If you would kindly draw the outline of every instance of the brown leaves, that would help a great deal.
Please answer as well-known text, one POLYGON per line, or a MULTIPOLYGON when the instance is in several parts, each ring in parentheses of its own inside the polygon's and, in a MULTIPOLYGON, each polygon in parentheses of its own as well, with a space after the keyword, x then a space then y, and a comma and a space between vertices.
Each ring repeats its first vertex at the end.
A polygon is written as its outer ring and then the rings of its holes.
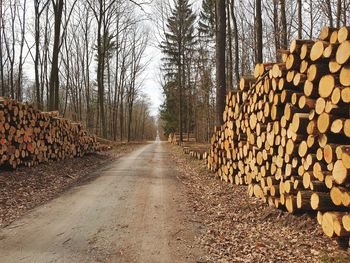
POLYGON ((182 175, 179 179, 186 185, 189 201, 198 221, 202 221, 205 229, 199 241, 208 251, 207 258, 209 262, 319 262, 325 255, 332 260, 328 262, 346 262, 350 260, 350 254, 339 250, 335 241, 323 236, 314 218, 307 215, 293 215, 270 207, 254 198, 248 197, 246 186, 233 186, 214 178, 214 175, 207 171, 205 166, 201 161, 193 160, 182 154, 180 148, 170 146, 174 152, 174 159, 177 163, 182 175))

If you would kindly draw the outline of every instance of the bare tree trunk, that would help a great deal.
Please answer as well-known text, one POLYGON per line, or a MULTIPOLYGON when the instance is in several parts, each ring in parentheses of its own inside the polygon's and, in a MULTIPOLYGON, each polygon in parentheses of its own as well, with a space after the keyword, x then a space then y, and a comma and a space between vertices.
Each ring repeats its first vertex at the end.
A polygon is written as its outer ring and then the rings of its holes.
POLYGON ((223 114, 225 106, 226 85, 225 64, 226 37, 226 13, 225 0, 216 0, 216 77, 217 81, 216 86, 217 84, 216 91, 216 125, 223 125, 223 114))
POLYGON ((342 9, 343 17, 343 25, 347 25, 347 12, 349 7, 347 1, 343 1, 343 11, 342 9))
POLYGON ((339 28, 341 23, 342 6, 342 0, 337 0, 337 12, 336 23, 336 27, 339 28))
POLYGON ((10 1, 11 24, 11 39, 12 43, 11 48, 11 53, 8 47, 8 56, 10 64, 10 94, 12 99, 15 99, 15 95, 14 88, 15 90, 14 78, 14 74, 15 56, 16 50, 15 46, 16 40, 15 26, 16 14, 16 10, 15 3, 12 3, 12 1, 10 1))
POLYGON ((309 0, 310 14, 310 29, 309 38, 312 39, 313 37, 313 29, 314 25, 313 20, 313 3, 312 1, 314 0, 309 0))
POLYGON ((330 27, 333 27, 333 22, 332 7, 331 0, 326 0, 327 14, 327 15, 329 19, 329 23, 330 27))
POLYGON ((302 26, 303 28, 302 21, 302 0, 298 0, 298 38, 301 39, 302 39, 302 26))
POLYGON ((50 42, 49 37, 49 19, 50 15, 49 12, 49 8, 47 8, 46 11, 45 31, 44 40, 44 46, 43 53, 42 58, 43 56, 43 61, 41 61, 41 76, 42 74, 41 80, 42 78, 41 85, 41 104, 44 105, 44 96, 45 86, 46 88, 46 101, 47 105, 46 108, 49 109, 49 94, 50 90, 49 83, 48 75, 49 53, 50 52, 49 47, 50 47, 49 42, 50 42))
POLYGON ((256 43, 257 47, 255 48, 257 49, 256 54, 256 63, 262 63, 263 61, 263 41, 262 22, 262 13, 261 0, 256 0, 256 43))
POLYGON ((84 49, 85 55, 85 64, 86 62, 85 69, 85 88, 86 108, 86 118, 87 128, 90 129, 92 128, 93 124, 92 125, 93 119, 92 112, 90 102, 91 98, 90 93, 90 72, 89 65, 90 67, 89 54, 89 49, 90 51, 89 42, 89 37, 88 32, 90 25, 89 14, 88 7, 84 7, 86 8, 86 13, 84 27, 84 41, 85 51, 84 49))
POLYGON ((288 43, 287 26, 286 13, 285 0, 280 0, 281 10, 281 25, 282 23, 281 40, 282 38, 281 45, 282 49, 287 49, 288 43))
POLYGON ((17 99, 21 101, 23 99, 22 88, 22 83, 23 55, 23 49, 25 40, 25 36, 26 18, 26 0, 24 0, 23 5, 23 9, 22 20, 20 21, 21 27, 21 38, 20 47, 19 66, 18 72, 17 91, 17 99))
POLYGON ((233 25, 234 46, 235 53, 234 68, 236 80, 236 84, 237 86, 240 78, 239 71, 239 44, 238 33, 238 29, 235 11, 234 2, 235 4, 234 0, 231 0, 231 14, 233 25))
POLYGON ((231 25, 230 10, 230 0, 226 0, 229 1, 226 3, 227 9, 226 14, 227 12, 227 22, 228 42, 228 46, 229 44, 228 53, 228 58, 227 69, 228 67, 227 74, 227 88, 228 90, 232 90, 233 88, 233 56, 232 37, 231 25))
MULTIPOLYGON (((183 117, 182 115, 183 109, 182 103, 183 105, 183 93, 182 68, 182 62, 181 55, 180 55, 178 59, 178 64, 177 68, 178 72, 177 74, 178 78, 178 88, 179 96, 178 115, 178 121, 180 138, 180 142, 184 141, 183 140, 183 117)), ((178 50, 179 48, 179 53, 181 54, 181 45, 179 44, 178 50)))
POLYGON ((120 123, 120 141, 124 140, 123 139, 124 120, 124 107, 123 102, 124 92, 124 88, 122 88, 121 91, 120 109, 120 117, 119 115, 120 123))
POLYGON ((273 0, 273 14, 274 32, 275 52, 276 56, 276 61, 280 61, 281 59, 281 57, 278 51, 280 48, 280 34, 279 27, 278 10, 278 0, 273 0))
POLYGON ((49 85, 50 89, 49 100, 49 110, 58 110, 59 104, 59 75, 58 60, 60 49, 61 25, 62 17, 64 2, 63 0, 57 0, 56 2, 52 0, 54 11, 54 37, 53 50, 51 67, 51 71, 49 85))
POLYGON ((35 80, 35 84, 36 102, 38 109, 41 110, 42 108, 41 102, 40 87, 39 69, 40 51, 40 19, 39 4, 39 0, 34 0, 35 23, 35 57, 34 62, 35 80))
MULTIPOLYGON (((117 127, 118 119, 117 121, 118 116, 119 98, 119 93, 120 85, 118 76, 119 72, 119 46, 118 48, 119 42, 119 34, 117 34, 116 39, 117 46, 116 50, 115 71, 115 81, 114 88, 115 90, 113 104, 113 140, 116 140, 117 138, 117 127)), ((118 31, 118 26, 119 24, 117 21, 117 29, 118 31)))
POLYGON ((0 0, 0 69, 1 87, 1 93, 0 95, 3 96, 5 95, 5 91, 4 74, 3 55, 3 41, 1 28, 3 27, 3 9, 2 11, 3 4, 3 0, 0 0))

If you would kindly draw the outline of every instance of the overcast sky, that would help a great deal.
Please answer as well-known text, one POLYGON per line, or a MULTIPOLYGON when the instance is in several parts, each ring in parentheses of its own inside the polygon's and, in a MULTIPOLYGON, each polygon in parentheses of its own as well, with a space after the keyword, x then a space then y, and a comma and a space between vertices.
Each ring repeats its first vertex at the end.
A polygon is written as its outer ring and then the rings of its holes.
MULTIPOLYGON (((156 36, 158 31, 155 29, 155 25, 151 20, 147 24, 150 29, 150 42, 146 50, 146 60, 150 60, 148 66, 144 74, 145 75, 145 79, 143 87, 143 92, 150 98, 152 105, 151 109, 154 116, 158 114, 159 107, 162 103, 164 98, 163 97, 162 88, 160 84, 160 70, 162 53, 157 46, 156 36)), ((144 7, 145 12, 149 13, 153 18, 155 15, 153 10, 153 5, 157 4, 157 1, 163 1, 161 0, 153 0, 152 3, 144 7)), ((189 0, 193 5, 194 12, 198 15, 202 0, 189 0)), ((174 0, 168 0, 173 4, 174 0)))

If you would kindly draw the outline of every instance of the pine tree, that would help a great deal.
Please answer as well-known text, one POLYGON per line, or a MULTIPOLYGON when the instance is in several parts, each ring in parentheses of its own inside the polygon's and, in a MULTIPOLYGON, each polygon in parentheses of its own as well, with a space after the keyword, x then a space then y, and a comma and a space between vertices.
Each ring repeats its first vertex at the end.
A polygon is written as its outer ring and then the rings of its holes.
POLYGON ((202 3, 202 7, 199 16, 198 26, 198 30, 200 37, 213 38, 214 38, 215 34, 215 0, 204 0, 202 3))
MULTIPOLYGON (((187 108, 184 102, 188 101, 183 97, 185 96, 186 82, 188 76, 186 71, 189 61, 188 57, 193 53, 196 41, 195 38, 195 29, 194 25, 196 17, 188 0, 176 0, 175 7, 171 10, 171 14, 167 22, 167 32, 165 32, 165 39, 160 46, 165 57, 163 59, 164 63, 162 68, 165 72, 165 82, 173 81, 177 84, 171 87, 176 87, 177 91, 173 98, 177 100, 178 117, 177 122, 178 130, 180 134, 180 140, 183 141, 183 125, 185 122, 183 116, 183 108, 187 108)), ((169 96, 171 93, 164 91, 165 95, 169 96)), ((166 122, 171 120, 164 119, 166 122)))

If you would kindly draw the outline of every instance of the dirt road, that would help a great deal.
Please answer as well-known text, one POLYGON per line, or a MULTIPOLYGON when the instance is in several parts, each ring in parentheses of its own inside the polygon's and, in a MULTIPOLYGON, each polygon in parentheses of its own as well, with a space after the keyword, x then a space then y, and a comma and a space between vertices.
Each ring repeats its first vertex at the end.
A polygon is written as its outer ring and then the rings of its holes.
POLYGON ((187 201, 183 190, 183 186, 177 178, 177 172, 167 149, 163 143, 155 142, 144 146, 121 158, 116 162, 100 171, 101 175, 95 180, 85 185, 73 188, 60 197, 30 212, 26 215, 0 231, 0 262, 194 262, 199 260, 202 252, 194 244, 195 236, 200 231, 196 223, 191 223, 187 201))

